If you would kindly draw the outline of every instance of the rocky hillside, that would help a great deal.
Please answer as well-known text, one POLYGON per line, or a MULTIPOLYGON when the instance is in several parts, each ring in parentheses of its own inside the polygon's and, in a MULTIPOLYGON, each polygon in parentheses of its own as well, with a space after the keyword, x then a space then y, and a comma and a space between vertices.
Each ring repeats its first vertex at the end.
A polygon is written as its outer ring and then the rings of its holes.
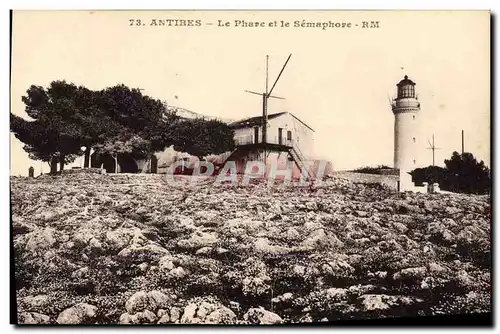
POLYGON ((490 311, 491 268, 490 239, 490 205, 488 197, 458 195, 398 194, 380 186, 357 185, 341 179, 331 179, 323 185, 298 188, 275 188, 256 183, 246 187, 213 184, 209 181, 171 185, 162 175, 76 175, 34 178, 11 178, 12 218, 18 319, 20 323, 145 323, 265 323, 304 322, 375 317, 426 315, 490 311))

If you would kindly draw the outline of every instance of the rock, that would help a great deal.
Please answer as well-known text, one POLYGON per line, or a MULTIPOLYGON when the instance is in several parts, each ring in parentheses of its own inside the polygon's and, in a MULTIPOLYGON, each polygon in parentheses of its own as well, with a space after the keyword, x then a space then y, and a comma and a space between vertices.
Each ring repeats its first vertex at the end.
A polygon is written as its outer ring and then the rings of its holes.
POLYGON ((129 314, 134 314, 141 311, 147 310, 155 312, 159 309, 163 308, 164 309, 169 307, 172 301, 172 298, 161 292, 157 290, 154 290, 147 293, 144 291, 140 291, 135 293, 129 298, 125 304, 125 308, 129 314))
POLYGON ((134 323, 140 324, 147 323, 152 323, 156 322, 157 318, 155 314, 151 311, 150 310, 146 310, 142 312, 139 312, 134 315, 135 319, 134 323))
POLYGON ((149 299, 149 305, 148 309, 153 311, 157 311, 159 309, 164 308, 168 308, 172 302, 172 298, 161 292, 157 290, 152 290, 154 291, 151 291, 147 294, 149 299))
POLYGON ((180 247, 193 249, 194 248, 208 247, 212 246, 218 242, 218 239, 216 234, 212 232, 203 232, 198 230, 192 233, 189 239, 183 240, 178 241, 177 245, 180 247))
POLYGON ((77 247, 82 248, 86 246, 93 237, 94 239, 94 231, 88 228, 80 228, 73 236, 72 241, 74 242, 77 247))
POLYGON ((321 229, 323 229, 323 225, 320 223, 312 221, 307 221, 304 225, 304 229, 309 232, 312 232, 321 229))
POLYGON ((295 275, 298 276, 302 276, 304 275, 306 271, 306 267, 299 265, 295 265, 292 270, 295 275))
POLYGON ((170 253, 167 250, 160 246, 153 243, 148 244, 144 246, 140 246, 134 243, 126 248, 122 249, 118 254, 118 256, 124 259, 132 261, 141 262, 148 262, 157 261, 163 256, 164 256, 170 253))
POLYGON ((321 228, 314 231, 300 244, 300 248, 307 250, 313 250, 318 248, 340 248, 345 244, 341 241, 334 235, 330 233, 326 233, 324 229, 321 228))
POLYGON ((34 312, 24 312, 19 314, 18 319, 18 323, 21 324, 49 324, 50 322, 50 317, 46 315, 34 312))
POLYGON ((197 306, 195 303, 191 303, 185 307, 183 314, 180 320, 180 323, 187 324, 192 323, 196 323, 199 321, 195 320, 195 317, 197 306))
POLYGON ((432 262, 428 264, 428 269, 430 273, 440 274, 443 273, 444 273, 448 270, 439 264, 434 262, 432 262))
POLYGON ((104 249, 102 244, 99 240, 94 237, 89 240, 88 244, 91 248, 92 250, 97 251, 104 249))
POLYGON ((198 255, 207 255, 211 253, 212 249, 212 247, 202 247, 196 251, 195 254, 198 255))
POLYGON ((450 216, 454 216, 453 217, 459 213, 463 211, 459 208, 447 206, 445 209, 445 213, 450 216))
POLYGON ((185 277, 187 273, 186 272, 182 267, 177 267, 173 269, 168 273, 172 276, 177 278, 181 278, 185 277))
POLYGON ((160 324, 165 324, 170 322, 170 318, 168 314, 164 314, 158 321, 157 323, 160 324))
POLYGON ((275 313, 266 310, 262 308, 250 308, 243 316, 244 320, 252 324, 279 324, 283 322, 281 317, 275 313))
POLYGON ((394 274, 393 277, 394 280, 405 279, 422 279, 424 278, 427 271, 426 267, 415 267, 411 268, 406 268, 401 270, 401 271, 394 274))
POLYGON ((393 225, 396 230, 401 233, 406 233, 408 230, 407 226, 403 224, 398 222, 394 222, 393 225))
POLYGON ((350 294, 359 295, 367 294, 367 293, 376 289, 377 288, 373 285, 363 285, 359 284, 357 285, 349 286, 348 291, 350 294))
POLYGON ((133 314, 137 312, 141 311, 147 308, 149 304, 149 299, 148 294, 144 291, 140 291, 135 293, 129 298, 125 304, 125 309, 126 309, 128 313, 133 314))
POLYGON ((473 282, 471 278, 468 273, 464 270, 460 270, 456 275, 456 279, 459 285, 465 289, 470 289, 472 285, 473 282))
POLYGON ((96 317, 97 307, 89 304, 84 303, 80 303, 63 311, 64 312, 60 313, 56 321, 59 324, 89 324, 93 322, 96 317))
POLYGON ((355 215, 358 217, 359 217, 363 218, 368 216, 369 215, 368 212, 364 211, 355 211, 355 215))
POLYGON ((367 311, 382 310, 389 309, 390 306, 385 302, 383 300, 383 295, 378 295, 372 294, 370 295, 363 295, 358 298, 362 305, 364 310, 367 311))
POLYGON ((135 322, 135 317, 131 315, 128 313, 124 313, 120 316, 119 320, 119 324, 134 324, 135 322))
POLYGON ((28 296, 23 298, 23 302, 30 306, 30 308, 35 309, 39 309, 47 307, 49 302, 49 299, 47 295, 38 295, 34 296, 28 296))
POLYGON ((231 310, 227 308, 222 306, 209 314, 206 318, 204 323, 209 324, 232 324, 236 322, 236 314, 231 310))
POLYGON ((119 323, 122 324, 151 324, 155 322, 157 318, 155 314, 148 310, 146 310, 142 312, 138 312, 134 314, 125 313, 120 316, 119 323))
POLYGON ((33 252, 37 252, 49 249, 56 243, 56 236, 55 238, 56 233, 55 229, 46 227, 42 229, 36 230, 25 235, 27 239, 25 246, 26 251, 33 252))
POLYGON ((140 271, 142 272, 146 272, 149 266, 147 263, 144 262, 142 263, 137 266, 140 271))
POLYGON ((346 298, 348 290, 343 288, 330 288, 326 290, 325 291, 324 297, 326 300, 330 300, 339 301, 346 298))
POLYGON ((300 237, 300 233, 293 227, 292 227, 288 229, 286 233, 286 237, 289 239, 294 240, 300 237))
POLYGON ((353 273, 354 273, 355 269, 348 263, 347 262, 340 259, 336 260, 323 264, 321 268, 323 273, 330 276, 339 276, 337 277, 347 276, 353 273))
POLYGON ((174 268, 175 268, 174 261, 173 263, 174 258, 170 255, 167 255, 160 258, 158 265, 161 271, 168 272, 174 268))
POLYGON ((181 315, 181 311, 180 309, 176 307, 172 307, 170 310, 170 320, 171 322, 175 322, 179 321, 181 315))
POLYGON ((105 239, 108 245, 113 249, 122 249, 129 245, 129 244, 131 240, 134 235, 135 231, 132 229, 122 228, 120 228, 113 231, 107 231, 105 239))
POLYGON ((270 244, 269 240, 266 238, 257 238, 257 239, 253 244, 254 248, 257 253, 266 254, 281 254, 288 253, 290 250, 287 248, 270 244))
POLYGON ((292 298, 293 298, 293 294, 289 292, 287 293, 283 293, 285 294, 276 297, 272 299, 272 302, 275 303, 287 303, 291 302, 292 298))
POLYGON ((88 275, 89 269, 88 267, 83 267, 75 271, 71 274, 71 277, 74 278, 80 279, 84 278, 88 275))

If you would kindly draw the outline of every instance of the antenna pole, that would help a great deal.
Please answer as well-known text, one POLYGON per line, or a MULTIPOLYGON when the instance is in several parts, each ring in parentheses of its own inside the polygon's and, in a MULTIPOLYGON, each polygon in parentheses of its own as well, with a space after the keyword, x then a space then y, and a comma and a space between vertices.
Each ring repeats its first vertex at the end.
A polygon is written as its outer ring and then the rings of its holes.
POLYGON ((432 140, 432 148, 433 162, 433 166, 435 166, 435 146, 434 139, 434 135, 433 133, 432 140))
POLYGON ((268 94, 268 63, 269 57, 270 56, 266 55, 266 83, 265 92, 267 96, 268 94))
MULTIPOLYGON (((268 89, 268 60, 269 56, 267 54, 266 57, 266 83, 265 92, 266 93, 262 94, 263 98, 263 122, 262 137, 262 141, 263 143, 267 143, 267 120, 268 122, 267 115, 267 109, 268 89)), ((266 153, 264 150, 264 157, 266 153)))
POLYGON ((462 130, 462 147, 461 152, 462 150, 462 156, 464 153, 464 130, 462 130))
POLYGON ((432 150, 432 166, 435 166, 435 150, 440 149, 435 146, 434 135, 433 133, 432 138, 432 144, 428 139, 429 146, 431 146, 427 148, 432 150))
POLYGON ((292 54, 290 54, 282 68, 278 76, 271 89, 267 94, 271 94, 271 93, 273 90, 280 77, 286 66, 292 54))

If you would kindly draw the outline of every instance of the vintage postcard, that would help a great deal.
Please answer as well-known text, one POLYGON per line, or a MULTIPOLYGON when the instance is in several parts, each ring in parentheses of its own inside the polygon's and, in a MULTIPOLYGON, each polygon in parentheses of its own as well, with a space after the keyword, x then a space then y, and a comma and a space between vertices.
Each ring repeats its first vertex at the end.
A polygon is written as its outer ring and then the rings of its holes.
POLYGON ((491 324, 491 284, 490 11, 52 11, 12 11, 11 48, 10 173, 13 306, 12 324, 137 324, 141 325, 206 324, 222 325, 355 324, 376 320, 389 324, 429 324, 433 322, 491 324))

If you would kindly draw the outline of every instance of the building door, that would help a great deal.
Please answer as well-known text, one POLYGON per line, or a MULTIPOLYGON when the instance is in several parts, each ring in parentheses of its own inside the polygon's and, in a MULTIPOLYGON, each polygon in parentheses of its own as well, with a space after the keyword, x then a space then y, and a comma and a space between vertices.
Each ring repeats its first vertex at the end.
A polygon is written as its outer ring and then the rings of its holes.
POLYGON ((278 128, 278 141, 279 145, 280 145, 284 144, 282 142, 284 141, 282 140, 283 134, 283 128, 278 128))
POLYGON ((254 127, 254 143, 258 143, 259 141, 259 129, 258 127, 254 127))

